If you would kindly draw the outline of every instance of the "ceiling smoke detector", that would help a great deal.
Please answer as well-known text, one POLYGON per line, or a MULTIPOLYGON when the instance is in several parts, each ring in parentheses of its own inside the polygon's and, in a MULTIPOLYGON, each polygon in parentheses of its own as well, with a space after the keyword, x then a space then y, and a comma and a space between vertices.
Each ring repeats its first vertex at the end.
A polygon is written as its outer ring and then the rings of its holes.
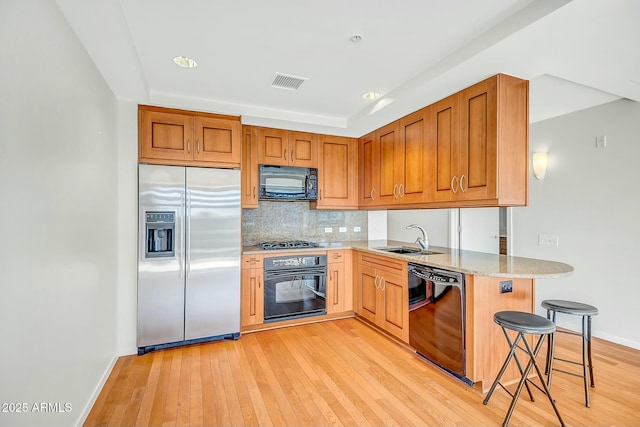
POLYGON ((272 87, 276 88, 289 90, 293 91, 297 91, 299 88, 308 78, 296 76, 279 73, 275 73, 275 77, 271 85, 272 87))

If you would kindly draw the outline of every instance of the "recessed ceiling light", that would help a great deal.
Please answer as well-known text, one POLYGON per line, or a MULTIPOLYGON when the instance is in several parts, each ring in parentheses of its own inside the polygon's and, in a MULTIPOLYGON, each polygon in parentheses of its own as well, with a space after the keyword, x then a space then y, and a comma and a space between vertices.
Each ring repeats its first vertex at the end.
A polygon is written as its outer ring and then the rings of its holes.
POLYGON ((184 56, 177 56, 173 58, 173 62, 177 65, 184 68, 193 68, 197 67, 197 63, 194 59, 184 56))
POLYGON ((361 95, 362 97, 363 98, 367 100, 373 100, 378 99, 381 95, 381 94, 377 92, 369 91, 370 92, 366 92, 361 95))

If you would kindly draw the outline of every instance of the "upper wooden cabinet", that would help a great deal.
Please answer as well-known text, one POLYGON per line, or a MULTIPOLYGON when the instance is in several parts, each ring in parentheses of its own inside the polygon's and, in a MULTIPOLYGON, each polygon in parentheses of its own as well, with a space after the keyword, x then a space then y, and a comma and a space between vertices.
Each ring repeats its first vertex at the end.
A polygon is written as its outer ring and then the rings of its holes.
POLYGON ((258 208, 258 185, 259 181, 258 174, 257 135, 257 129, 251 126, 242 126, 242 153, 241 176, 241 204, 242 208, 258 208))
POLYGON ((396 204, 419 203, 423 201, 431 191, 431 175, 428 167, 430 107, 426 107, 385 126, 359 139, 359 205, 364 206, 387 206, 396 204))
POLYGON ((316 134, 269 128, 258 128, 258 162, 262 164, 288 166, 308 167, 317 168, 318 137, 316 134))
POLYGON ((379 195, 379 171, 377 166, 379 163, 379 148, 378 143, 375 137, 375 132, 372 132, 358 139, 358 202, 359 206, 374 206, 379 195))
POLYGON ((399 120, 399 136, 395 153, 394 164, 395 180, 398 186, 396 202, 405 203, 411 203, 422 202, 428 195, 431 188, 428 164, 430 108, 426 107, 399 120))
POLYGON ((239 117, 204 113, 140 105, 138 109, 139 129, 139 161, 143 163, 202 166, 239 167, 241 159, 241 126, 239 117))
POLYGON ((427 201, 455 201, 454 206, 510 206, 527 205, 528 115, 528 81, 500 74, 472 86, 432 105, 431 139, 433 143, 429 152, 430 168, 434 170, 434 181, 433 194, 427 201))
POLYGON ((352 138, 335 136, 319 135, 318 164, 318 202, 311 202, 311 207, 322 209, 357 209, 357 141, 352 138))

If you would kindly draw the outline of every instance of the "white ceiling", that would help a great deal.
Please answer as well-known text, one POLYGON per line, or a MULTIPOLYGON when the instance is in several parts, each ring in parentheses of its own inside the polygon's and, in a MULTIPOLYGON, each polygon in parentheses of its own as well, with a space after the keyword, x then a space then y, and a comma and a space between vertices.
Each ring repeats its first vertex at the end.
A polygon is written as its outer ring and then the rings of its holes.
POLYGON ((245 123, 354 136, 359 136, 496 73, 502 72, 530 80, 530 122, 535 122, 621 98, 640 101, 640 0, 295 0, 55 0, 118 99, 140 103, 240 115, 245 123), (308 78, 296 92, 270 87, 276 72, 308 78), (171 60, 176 55, 187 55, 199 61, 196 69, 180 69, 171 60), (370 89, 384 94, 378 101, 366 101, 359 96, 370 89), (350 41, 354 33, 364 36, 358 44, 350 41))

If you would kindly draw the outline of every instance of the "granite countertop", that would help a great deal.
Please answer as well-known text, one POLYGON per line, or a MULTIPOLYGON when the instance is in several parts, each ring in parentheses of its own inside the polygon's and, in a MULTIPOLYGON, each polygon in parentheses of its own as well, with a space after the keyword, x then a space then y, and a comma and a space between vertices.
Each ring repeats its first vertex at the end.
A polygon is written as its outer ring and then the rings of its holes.
POLYGON ((243 254, 251 254, 258 253, 271 256, 279 256, 291 253, 311 252, 320 250, 353 249, 404 260, 416 263, 475 275, 510 278, 557 278, 569 275, 574 271, 573 267, 568 264, 552 261, 529 258, 500 255, 471 251, 452 249, 444 247, 430 246, 428 250, 439 253, 426 255, 390 253, 377 248, 406 246, 407 247, 418 248, 417 244, 390 240, 366 240, 362 241, 346 241, 327 243, 321 243, 318 248, 314 248, 283 250, 263 250, 253 246, 243 246, 243 254))

